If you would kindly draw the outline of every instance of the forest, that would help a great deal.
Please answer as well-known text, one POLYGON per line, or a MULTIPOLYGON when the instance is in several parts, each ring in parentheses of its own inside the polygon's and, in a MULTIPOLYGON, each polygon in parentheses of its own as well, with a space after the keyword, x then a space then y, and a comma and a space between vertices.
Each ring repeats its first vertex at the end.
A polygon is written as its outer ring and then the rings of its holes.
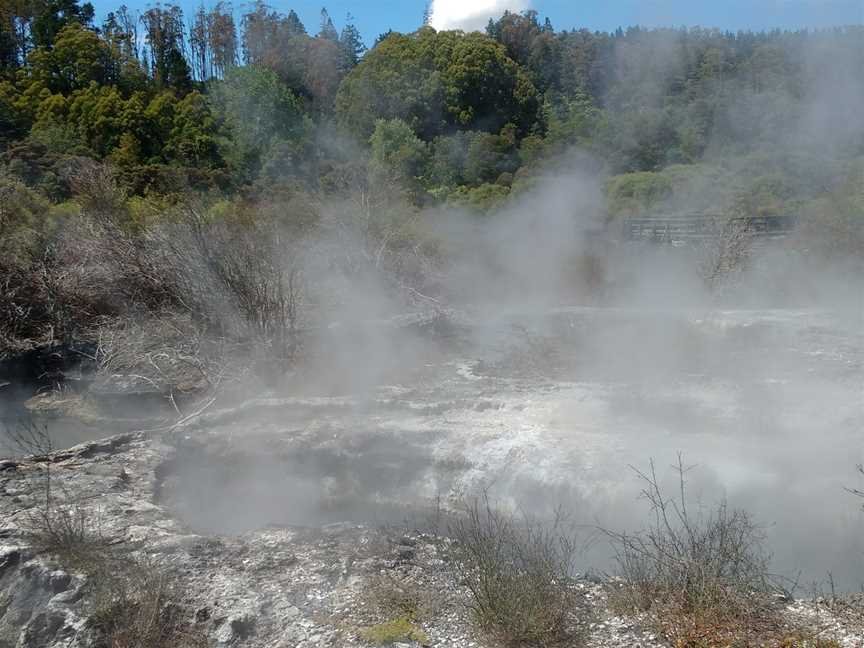
POLYGON ((315 231, 351 231, 352 262, 389 270, 399 288, 437 303, 436 278, 449 251, 428 225, 442 209, 474 224, 536 191, 543 176, 578 159, 601 187, 600 227, 614 231, 623 219, 650 213, 684 213, 726 218, 772 215, 793 218, 808 235, 805 248, 829 257, 855 257, 864 239, 864 135, 858 106, 864 93, 864 27, 854 26, 815 31, 725 32, 713 29, 619 29, 611 33, 557 28, 534 12, 506 13, 481 32, 437 31, 427 25, 410 34, 385 32, 367 47, 349 14, 340 31, 325 9, 319 26, 307 28, 293 11, 283 14, 260 1, 240 12, 222 1, 187 16, 178 6, 156 4, 139 14, 121 6, 97 26, 92 6, 73 0, 14 0, 0 8, 0 248, 4 297, 0 310, 0 347, 7 352, 95 330, 119 312, 159 312, 178 308, 206 327, 226 331, 223 308, 186 294, 205 273, 240 319, 271 335, 269 316, 296 328, 294 273, 281 261, 259 256, 254 273, 244 250, 283 250, 315 231), (197 279, 187 276, 190 254, 202 263, 197 279), (249 276, 270 272, 276 284, 257 285, 249 276), (121 276, 121 285, 99 288, 121 276))

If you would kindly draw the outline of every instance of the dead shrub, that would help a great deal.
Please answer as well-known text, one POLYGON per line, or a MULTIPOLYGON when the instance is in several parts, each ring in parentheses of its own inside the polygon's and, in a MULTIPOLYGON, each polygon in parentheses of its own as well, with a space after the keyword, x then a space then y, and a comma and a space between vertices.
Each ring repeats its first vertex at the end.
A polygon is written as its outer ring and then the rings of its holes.
POLYGON ((549 646, 578 640, 573 616, 578 597, 570 585, 577 545, 567 528, 565 516, 559 511, 551 521, 544 521, 525 515, 517 516, 495 509, 485 492, 481 496, 467 502, 462 515, 455 517, 449 526, 449 535, 453 538, 457 573, 470 592, 470 611, 479 627, 508 646, 549 646))
POLYGON ((706 237, 701 244, 699 268, 702 279, 710 290, 717 290, 726 281, 742 272, 749 264, 755 238, 754 229, 747 218, 709 218, 709 224, 706 231, 706 237))
POLYGON ((20 526, 23 534, 37 553, 55 556, 65 565, 82 570, 97 559, 107 544, 99 516, 78 499, 73 498, 61 487, 55 484, 52 473, 53 440, 46 426, 38 423, 31 418, 17 420, 14 424, 3 423, 3 432, 7 445, 18 455, 24 456, 37 463, 40 469, 36 477, 39 481, 35 489, 37 499, 31 509, 23 514, 20 526))
MULTIPOLYGON (((188 611, 177 602, 181 600, 177 585, 167 573, 157 565, 146 562, 130 561, 112 574, 97 571, 90 575, 95 584, 91 593, 91 611, 88 624, 96 631, 97 637, 96 648, 203 648, 207 646, 206 637, 190 623, 188 611)), ((110 563, 103 563, 103 570, 110 563)))
POLYGON ((68 161, 63 169, 64 179, 72 190, 76 200, 87 212, 110 212, 115 213, 121 211, 127 198, 127 192, 118 180, 115 170, 109 165, 87 158, 73 158, 68 161))
POLYGON ((771 633, 779 627, 774 612, 775 595, 781 591, 777 581, 768 571, 769 557, 764 547, 764 535, 745 511, 730 508, 724 501, 709 511, 701 509, 695 512, 688 506, 685 475, 687 471, 680 456, 676 468, 679 480, 678 497, 667 496, 660 485, 652 461, 648 473, 633 469, 644 484, 642 495, 651 508, 651 521, 643 531, 631 534, 603 530, 613 543, 619 578, 610 587, 610 601, 615 609, 626 612, 646 612, 654 618, 662 632, 682 646, 715 645, 712 638, 771 633))
POLYGON ((225 340, 211 338, 188 317, 165 313, 140 321, 122 318, 108 323, 99 329, 97 336, 96 357, 97 370, 101 373, 146 385, 164 394, 179 412, 179 398, 216 389, 229 373, 242 372, 242 367, 231 365, 230 350, 225 340))
POLYGON ((186 315, 211 338, 226 338, 268 348, 268 356, 290 361, 296 349, 301 305, 301 277, 289 244, 281 238, 275 227, 264 223, 240 221, 229 216, 212 216, 203 206, 188 204, 177 207, 159 221, 136 232, 122 226, 107 212, 96 213, 92 218, 98 231, 90 239, 104 241, 107 263, 126 311, 143 310, 150 314, 170 312, 186 315))

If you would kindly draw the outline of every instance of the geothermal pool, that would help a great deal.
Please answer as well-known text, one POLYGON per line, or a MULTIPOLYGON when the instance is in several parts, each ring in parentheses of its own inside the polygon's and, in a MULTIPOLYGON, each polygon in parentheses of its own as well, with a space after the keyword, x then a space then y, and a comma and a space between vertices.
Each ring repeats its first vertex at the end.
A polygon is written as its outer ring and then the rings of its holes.
POLYGON ((181 450, 164 478, 160 498, 198 532, 238 533, 270 524, 315 525, 346 520, 375 524, 416 520, 433 502, 445 506, 484 486, 500 504, 539 513, 561 504, 571 511, 585 540, 582 568, 609 569, 612 551, 594 532, 594 527, 636 531, 648 520, 649 509, 638 497, 641 484, 629 466, 645 469, 653 458, 663 483, 678 488, 672 468, 679 452, 692 469, 687 475, 691 506, 711 506, 724 499, 751 512, 764 529, 776 572, 807 586, 831 574, 838 587, 857 590, 864 582, 864 503, 846 490, 864 486, 855 466, 864 460, 864 330, 861 313, 807 310, 721 311, 662 311, 574 308, 527 316, 512 312, 466 319, 433 346, 407 332, 392 353, 381 355, 397 334, 390 331, 350 355, 351 375, 335 383, 312 381, 293 394, 262 394, 240 408, 211 411, 176 435, 181 450))

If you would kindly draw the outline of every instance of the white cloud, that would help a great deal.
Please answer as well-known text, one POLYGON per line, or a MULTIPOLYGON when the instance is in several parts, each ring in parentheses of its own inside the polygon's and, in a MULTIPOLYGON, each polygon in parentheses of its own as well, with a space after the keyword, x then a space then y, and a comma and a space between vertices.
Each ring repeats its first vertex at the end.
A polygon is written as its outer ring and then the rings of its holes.
POLYGON ((445 30, 460 29, 466 31, 483 30, 490 18, 497 19, 507 10, 514 12, 520 12, 530 7, 530 0, 433 0, 431 11, 431 25, 437 30, 445 30))

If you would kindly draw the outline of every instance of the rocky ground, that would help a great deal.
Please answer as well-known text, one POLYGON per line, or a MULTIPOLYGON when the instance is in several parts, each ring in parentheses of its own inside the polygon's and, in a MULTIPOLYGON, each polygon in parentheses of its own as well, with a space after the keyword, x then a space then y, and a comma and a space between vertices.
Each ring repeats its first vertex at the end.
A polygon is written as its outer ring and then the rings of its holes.
MULTIPOLYGON (((448 540, 408 527, 386 526, 372 528, 351 523, 332 523, 317 527, 272 526, 236 535, 197 534, 176 517, 164 501, 164 489, 183 446, 183 434, 164 435, 129 434, 81 445, 38 460, 4 461, 0 466, 0 645, 4 648, 77 648, 91 645, 86 619, 91 610, 84 578, 47 556, 36 554, 28 539, 28 513, 42 506, 46 470, 50 471, 52 487, 65 500, 85 509, 102 537, 128 545, 177 576, 182 587, 184 609, 192 625, 206 635, 211 645, 281 648, 364 645, 367 630, 389 619, 379 603, 390 587, 408 588, 422 600, 417 625, 423 635, 400 643, 477 648, 496 645, 473 630, 465 605, 467 594, 454 577, 448 540)), ((604 584, 588 577, 573 584, 581 594, 575 616, 586 645, 607 648, 664 645, 636 619, 617 618, 607 609, 604 584)), ((827 630, 847 648, 864 645, 863 624, 826 604, 798 601, 788 605, 788 617, 827 630)))
MULTIPOLYGON (((417 623, 425 635, 424 645, 481 647, 491 645, 473 631, 465 608, 466 594, 451 570, 448 540, 409 528, 363 526, 338 522, 320 527, 270 527, 233 536, 198 535, 178 521, 159 500, 166 468, 176 460, 177 448, 165 439, 157 440, 142 434, 132 434, 70 448, 43 460, 5 461, 0 467, 0 514, 3 524, 0 546, 0 646, 20 648, 86 647, 91 639, 85 620, 89 612, 84 579, 48 556, 36 554, 27 542, 28 512, 42 505, 45 472, 50 468, 53 489, 89 510, 101 536, 126 543, 176 574, 182 584, 190 617, 215 645, 249 646, 273 648, 364 645, 363 631, 387 621, 378 602, 382 588, 408 586, 422 598, 424 610, 417 623)), ((603 587, 587 580, 575 583, 585 608, 578 611, 590 646, 658 646, 654 637, 634 623, 613 617, 604 608, 603 587)))
MULTIPOLYGON (((367 358, 350 345, 327 355, 338 363, 312 382, 302 373, 291 389, 181 404, 183 425, 137 420, 151 432, 132 432, 25 460, 0 460, 0 648, 82 648, 93 643, 86 619, 94 610, 85 577, 37 549, 26 532, 44 501, 45 477, 50 472, 53 496, 81 509, 102 538, 145 564, 160 565, 178 577, 185 618, 214 645, 272 648, 361 645, 395 615, 381 606, 381 590, 408 588, 422 603, 413 643, 479 648, 496 644, 474 630, 465 606, 467 593, 454 574, 450 548, 433 516, 476 486, 491 486, 502 503, 538 510, 563 502, 575 511, 577 523, 634 530, 646 514, 628 464, 641 466, 652 457, 667 465, 679 450, 700 467, 692 483, 706 499, 721 493, 762 520, 780 573, 806 571, 799 600, 783 605, 787 624, 837 639, 844 648, 864 645, 861 607, 825 594, 814 603, 806 581, 832 571, 840 589, 857 589, 864 561, 860 504, 843 489, 855 486, 863 413, 860 389, 864 342, 856 323, 813 312, 634 313, 590 310, 558 311, 538 322, 508 322, 463 330, 448 354, 410 338, 382 364, 380 348, 367 358)), ((572 584, 580 595, 573 624, 589 647, 662 646, 645 621, 617 617, 608 609, 605 584, 587 576, 572 584)), ((599 571, 609 567, 609 548, 593 542, 579 563, 599 571)), ((76 443, 88 424, 76 426, 70 439, 76 443)), ((71 409, 93 406, 85 395, 71 409)))

